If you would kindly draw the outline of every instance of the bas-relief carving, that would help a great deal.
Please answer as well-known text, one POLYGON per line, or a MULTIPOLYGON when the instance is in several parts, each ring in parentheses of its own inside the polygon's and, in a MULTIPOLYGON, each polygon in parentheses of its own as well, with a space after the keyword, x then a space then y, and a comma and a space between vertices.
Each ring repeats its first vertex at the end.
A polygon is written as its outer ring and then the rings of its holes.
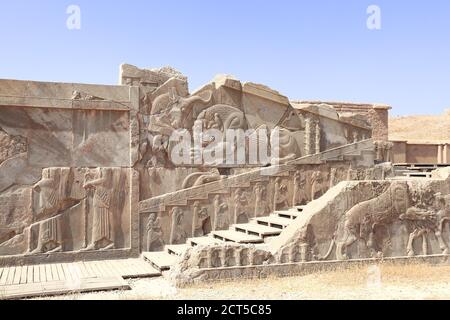
POLYGON ((294 237, 278 249, 276 254, 277 260, 282 263, 303 261, 336 259, 341 260, 372 257, 395 256, 408 256, 438 254, 449 254, 450 234, 447 229, 450 222, 450 195, 435 191, 443 189, 439 185, 401 182, 392 182, 388 183, 361 181, 337 195, 335 200, 326 199, 327 205, 315 214, 308 223, 298 229, 294 237), (357 203, 346 210, 347 203, 357 203), (324 239, 330 244, 325 248, 324 239), (336 222, 334 217, 340 217, 336 222), (320 255, 319 251, 325 254, 320 255))
POLYGON ((157 213, 150 213, 146 227, 147 237, 146 247, 147 251, 162 251, 165 245, 163 232, 160 219, 157 213))
POLYGON ((206 207, 202 207, 199 201, 195 201, 193 205, 193 215, 192 232, 192 236, 195 237, 200 237, 208 234, 211 230, 211 221, 210 216, 206 207))
MULTIPOLYGON (((141 162, 146 166, 173 167, 170 155, 176 143, 168 143, 170 135, 176 130, 185 129, 192 132, 195 121, 201 121, 203 129, 214 129, 224 132, 229 129, 240 129, 244 130, 264 126, 271 129, 277 128, 280 134, 278 157, 273 159, 273 163, 281 163, 299 157, 302 152, 297 135, 303 131, 302 122, 292 107, 283 106, 280 110, 280 119, 268 119, 250 124, 244 101, 240 101, 240 105, 229 105, 222 103, 227 101, 221 93, 231 82, 227 80, 223 85, 208 85, 190 96, 180 96, 176 87, 168 82, 163 85, 168 87, 157 96, 158 87, 156 91, 144 95, 141 100, 141 110, 150 110, 149 115, 144 117, 143 123, 148 127, 148 139, 142 140, 140 144, 141 162)), ((251 93, 247 93, 245 101, 250 104, 255 99, 259 101, 260 97, 251 93)), ((212 143, 211 137, 204 136, 203 142, 205 146, 212 143)), ((205 163, 209 166, 223 166, 225 163, 205 163)), ((233 86, 232 91, 242 90, 241 86, 233 86)), ((226 143, 218 141, 214 143, 221 143, 225 149, 226 143)), ((235 152, 236 148, 231 148, 230 152, 235 152)), ((269 133, 269 137, 270 141, 274 141, 269 133)), ((263 89, 264 92, 269 89, 263 89)))
POLYGON ((267 252, 248 245, 224 244, 226 245, 220 246, 198 247, 189 249, 188 254, 184 255, 183 259, 176 267, 173 274, 179 274, 194 269, 218 268, 254 266, 262 265, 272 260, 272 256, 267 252))
POLYGON ((216 195, 215 194, 213 206, 214 204, 214 222, 213 229, 214 231, 221 230, 227 230, 230 224, 229 219, 229 208, 228 204, 224 201, 220 195, 216 195))
POLYGON ((183 244, 186 242, 187 238, 188 237, 184 227, 184 221, 185 217, 184 210, 179 207, 175 207, 171 210, 170 214, 171 218, 171 228, 169 244, 183 244))
MULTIPOLYGON (((25 190, 30 190, 30 196, 27 202, 31 210, 27 218, 21 228, 0 244, 0 253, 4 252, 9 255, 49 253, 65 251, 94 250, 102 249, 123 248, 129 245, 127 238, 129 234, 130 218, 127 214, 128 176, 126 169, 114 168, 85 169, 73 168, 47 168, 42 171, 42 179, 30 187, 21 187, 25 190), (14 251, 8 250, 8 241, 16 244, 14 251), (85 191, 91 187, 93 191, 85 191)), ((3 227, 14 226, 14 222, 4 221, 3 227)))
POLYGON ((247 192, 246 192, 241 188, 237 188, 235 191, 233 201, 234 199, 234 224, 248 223, 249 221, 249 216, 248 207, 249 201, 247 192))
POLYGON ((254 200, 255 198, 254 207, 254 218, 267 215, 269 213, 270 209, 267 203, 267 190, 263 183, 259 182, 255 185, 254 190, 254 200))
POLYGON ((290 206, 288 198, 288 188, 287 186, 280 177, 279 177, 275 179, 274 186, 273 207, 273 211, 281 210, 289 208, 290 206))
POLYGON ((409 195, 407 186, 404 184, 393 184, 386 192, 375 198, 358 204, 346 213, 344 219, 344 223, 343 240, 338 242, 336 252, 338 259, 347 259, 346 249, 359 239, 363 239, 376 256, 382 256, 382 252, 375 240, 375 227, 382 227, 393 223, 396 219, 400 218, 401 214, 406 212, 409 206, 410 200, 408 200, 409 195))
POLYGON ((0 164, 9 159, 20 154, 26 153, 28 148, 28 144, 26 138, 19 136, 10 136, 7 132, 3 131, 0 126, 0 164))
POLYGON ((309 201, 306 192, 306 178, 305 174, 300 171, 296 171, 294 175, 293 199, 292 203, 294 206, 299 205, 303 205, 307 203, 309 201))
POLYGON ((129 123, 128 112, 100 110, 52 110, 41 108, 2 107, 0 114, 0 127, 11 136, 20 136, 27 140, 28 146, 26 151, 27 157, 26 165, 40 169, 53 166, 78 167, 96 167, 129 166, 129 123))

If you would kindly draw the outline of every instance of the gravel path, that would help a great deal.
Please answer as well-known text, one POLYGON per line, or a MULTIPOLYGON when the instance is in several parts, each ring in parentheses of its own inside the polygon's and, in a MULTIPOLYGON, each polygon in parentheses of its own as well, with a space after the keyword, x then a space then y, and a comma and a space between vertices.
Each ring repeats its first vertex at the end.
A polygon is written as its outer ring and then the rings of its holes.
POLYGON ((450 299, 450 265, 440 266, 416 265, 410 266, 395 266, 383 265, 366 268, 351 269, 289 278, 275 278, 256 280, 241 280, 237 282, 208 283, 182 289, 176 288, 163 278, 129 280, 133 290, 78 294, 44 298, 48 299, 89 300, 123 300, 180 299, 207 300, 211 299, 224 300, 236 299, 240 300, 253 299, 259 300, 270 299, 297 300, 320 299, 422 299, 450 299), (235 290, 238 283, 240 290, 235 290))

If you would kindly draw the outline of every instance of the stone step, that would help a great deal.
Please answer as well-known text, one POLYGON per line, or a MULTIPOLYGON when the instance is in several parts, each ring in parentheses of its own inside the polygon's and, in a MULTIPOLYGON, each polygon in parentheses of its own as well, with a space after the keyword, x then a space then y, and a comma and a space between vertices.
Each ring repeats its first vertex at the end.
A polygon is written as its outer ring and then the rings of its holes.
POLYGON ((263 239, 257 236, 246 234, 245 233, 232 230, 229 230, 225 231, 213 231, 211 234, 214 238, 219 239, 225 241, 240 243, 263 243, 264 241, 263 239))
POLYGON ((170 254, 175 254, 173 255, 181 256, 187 249, 191 247, 191 245, 187 244, 180 244, 176 245, 167 245, 165 246, 165 250, 170 254))
POLYGON ((144 259, 150 262, 150 264, 160 271, 169 270, 171 266, 175 265, 180 259, 180 257, 176 255, 170 254, 166 252, 162 251, 158 252, 143 252, 142 255, 144 259))
POLYGON ((217 245, 222 243, 224 242, 218 239, 214 239, 213 237, 209 236, 202 236, 204 237, 189 238, 187 241, 188 244, 192 246, 210 246, 217 245))
POLYGON ((291 224, 293 220, 292 219, 284 218, 274 215, 269 215, 271 216, 256 218, 255 221, 259 224, 265 225, 267 226, 276 228, 283 229, 290 225, 291 224))
POLYGON ((295 219, 302 213, 297 210, 287 210, 283 211, 275 211, 275 214, 279 217, 290 219, 295 219))
POLYGON ((259 236, 259 237, 263 238, 271 236, 276 236, 280 234, 281 230, 279 229, 266 226, 260 224, 252 223, 249 223, 245 224, 241 224, 233 225, 232 228, 239 232, 245 233, 251 235, 259 236))

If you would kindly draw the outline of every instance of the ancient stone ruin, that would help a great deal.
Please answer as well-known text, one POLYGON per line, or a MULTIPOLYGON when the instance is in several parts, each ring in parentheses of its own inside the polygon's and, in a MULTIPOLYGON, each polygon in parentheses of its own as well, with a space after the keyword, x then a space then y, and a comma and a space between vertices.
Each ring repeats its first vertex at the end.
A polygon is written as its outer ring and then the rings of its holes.
POLYGON ((388 114, 390 107, 386 105, 307 101, 292 101, 278 92, 263 85, 239 81, 232 76, 220 75, 193 93, 189 93, 187 77, 170 67, 148 70, 122 64, 119 85, 115 86, 0 80, 0 264, 4 267, 0 275, 0 285, 13 285, 16 278, 29 280, 29 270, 23 279, 14 266, 32 266, 58 263, 138 259, 153 267, 156 273, 170 269, 170 277, 180 285, 204 280, 286 273, 313 265, 369 259, 448 255, 450 210, 450 170, 443 168, 421 180, 398 176, 395 167, 391 165, 393 143, 388 141, 388 114))

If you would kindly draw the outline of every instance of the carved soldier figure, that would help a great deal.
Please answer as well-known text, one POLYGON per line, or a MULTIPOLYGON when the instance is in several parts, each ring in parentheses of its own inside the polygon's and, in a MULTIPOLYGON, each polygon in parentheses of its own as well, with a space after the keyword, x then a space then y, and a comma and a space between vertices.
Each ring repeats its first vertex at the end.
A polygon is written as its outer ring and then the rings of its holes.
POLYGON ((294 176, 294 181, 293 202, 292 200, 293 206, 307 204, 308 200, 305 188, 306 184, 306 179, 304 175, 299 171, 297 171, 294 176))
POLYGON ((246 223, 249 221, 247 213, 247 208, 248 202, 247 195, 241 188, 237 188, 235 192, 234 201, 234 206, 235 204, 234 211, 234 222, 235 224, 246 223))
POLYGON ((224 230, 228 228, 229 226, 228 206, 226 202, 221 201, 221 199, 220 195, 216 195, 214 199, 214 225, 213 230, 224 230))
POLYGON ((210 226, 208 226, 208 221, 210 224, 210 216, 209 216, 207 208, 203 207, 201 207, 200 202, 196 201, 193 206, 193 215, 192 236, 195 237, 200 237, 205 235, 210 232, 210 226))
POLYGON ((259 182, 255 186, 254 192, 255 196, 255 208, 254 206, 255 212, 255 217, 263 216, 267 213, 266 198, 267 195, 266 188, 263 184, 259 182))
POLYGON ((147 226, 147 250, 150 251, 160 251, 162 250, 164 246, 163 233, 161 226, 160 218, 158 217, 157 213, 151 213, 149 217, 148 223, 147 226))
POLYGON ((288 190, 286 185, 282 183, 282 179, 279 177, 275 179, 274 194, 273 211, 277 211, 279 208, 284 209, 288 207, 289 207, 288 198, 288 190))
POLYGON ((86 182, 84 186, 85 189, 94 189, 93 202, 93 219, 91 244, 85 250, 96 250, 100 249, 105 250, 114 248, 113 212, 112 203, 113 192, 112 191, 112 169, 108 168, 97 168, 97 177, 93 180, 86 182))
POLYGON ((311 177, 312 184, 311 187, 311 200, 314 200, 321 196, 323 193, 323 176, 321 171, 314 171, 311 177))
POLYGON ((33 190, 38 193, 37 210, 37 219, 48 218, 39 224, 39 230, 38 243, 36 249, 31 252, 31 246, 32 242, 29 238, 29 247, 28 251, 32 253, 41 253, 62 251, 61 228, 59 216, 54 216, 58 214, 60 201, 60 177, 58 169, 47 168, 43 170, 43 179, 33 186, 33 190))
POLYGON ((170 244, 182 244, 186 242, 187 236, 187 235, 184 229, 184 213, 182 209, 178 207, 174 207, 171 212, 172 220, 171 232, 170 237, 170 244))

